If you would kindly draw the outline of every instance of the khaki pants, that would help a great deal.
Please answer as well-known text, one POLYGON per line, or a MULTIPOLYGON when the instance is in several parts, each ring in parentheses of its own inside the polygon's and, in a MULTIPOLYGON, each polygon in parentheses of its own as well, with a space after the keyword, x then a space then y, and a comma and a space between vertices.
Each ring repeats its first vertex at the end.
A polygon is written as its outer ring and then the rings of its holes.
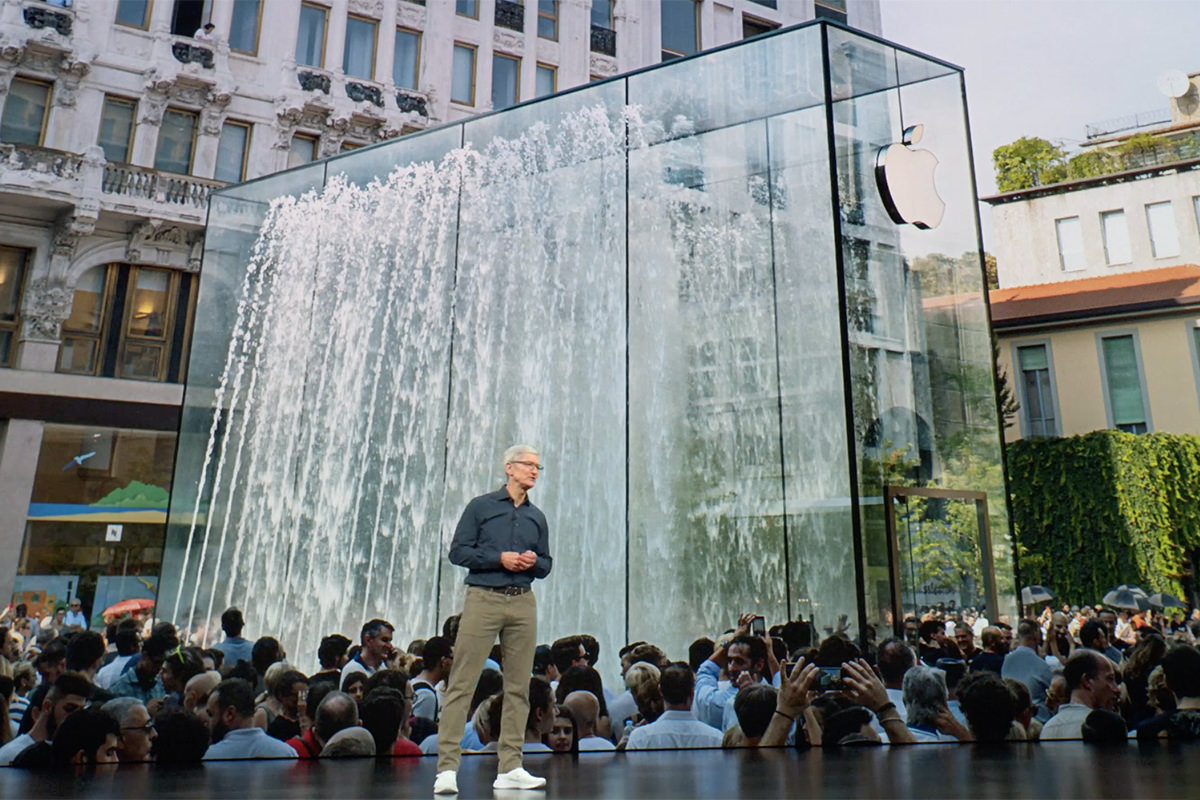
POLYGON ((463 734, 468 708, 485 661, 488 657, 498 634, 502 648, 504 695, 499 746, 499 772, 507 772, 522 765, 522 748, 529 708, 528 692, 537 641, 537 604, 533 591, 517 595, 508 595, 468 586, 454 651, 454 659, 439 723, 437 771, 457 770, 461 756, 460 741, 463 734))

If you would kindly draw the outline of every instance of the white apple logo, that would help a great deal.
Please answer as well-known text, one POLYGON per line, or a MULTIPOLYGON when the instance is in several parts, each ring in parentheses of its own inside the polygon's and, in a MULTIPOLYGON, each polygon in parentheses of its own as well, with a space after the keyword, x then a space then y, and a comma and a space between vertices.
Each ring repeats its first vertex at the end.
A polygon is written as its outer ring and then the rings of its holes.
POLYGON ((896 143, 881 148, 877 153, 875 171, 878 188, 885 207, 892 220, 898 224, 910 223, 921 229, 932 229, 939 225, 944 215, 945 204, 936 190, 934 172, 939 162, 931 151, 924 149, 916 150, 911 148, 921 140, 924 126, 919 124, 905 129, 902 144, 896 143))

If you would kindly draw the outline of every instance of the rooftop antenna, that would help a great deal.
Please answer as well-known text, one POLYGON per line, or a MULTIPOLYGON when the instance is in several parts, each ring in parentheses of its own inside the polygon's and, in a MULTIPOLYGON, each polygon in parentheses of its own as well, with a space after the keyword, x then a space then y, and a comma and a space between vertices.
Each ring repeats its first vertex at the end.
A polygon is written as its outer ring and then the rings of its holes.
POLYGON ((1187 94, 1191 85, 1189 78, 1183 71, 1176 69, 1171 69, 1162 73, 1157 80, 1157 87, 1160 93, 1169 98, 1181 98, 1187 94))

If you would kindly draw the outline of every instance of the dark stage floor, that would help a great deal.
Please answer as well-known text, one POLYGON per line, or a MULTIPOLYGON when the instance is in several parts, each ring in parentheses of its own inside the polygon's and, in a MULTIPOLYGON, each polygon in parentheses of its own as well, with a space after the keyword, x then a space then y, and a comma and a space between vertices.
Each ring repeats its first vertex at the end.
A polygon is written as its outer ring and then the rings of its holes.
MULTIPOLYGON (((1200 745, 1103 747, 1064 742, 985 748, 963 745, 931 745, 796 753, 790 750, 676 751, 581 755, 576 763, 569 757, 548 755, 526 756, 526 768, 549 779, 546 792, 492 791, 495 757, 466 756, 458 779, 461 799, 534 800, 541 798, 754 798, 829 797, 1000 798, 1200 798, 1200 745)), ((388 761, 362 760, 311 762, 224 762, 184 769, 145 765, 117 768, 91 776, 38 775, 0 767, 0 798, 200 798, 221 797, 346 799, 351 798, 433 798, 434 757, 388 761)))

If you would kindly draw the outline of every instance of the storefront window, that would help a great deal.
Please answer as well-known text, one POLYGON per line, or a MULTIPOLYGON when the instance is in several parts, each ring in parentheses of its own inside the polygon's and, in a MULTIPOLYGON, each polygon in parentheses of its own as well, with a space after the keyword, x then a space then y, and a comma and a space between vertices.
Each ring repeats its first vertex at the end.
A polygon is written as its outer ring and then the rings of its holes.
POLYGON ((104 610, 123 600, 152 600, 157 590, 176 437, 174 433, 143 430, 46 425, 31 497, 13 601, 27 603, 31 615, 48 616, 72 597, 80 597, 92 628, 104 624, 104 610))

